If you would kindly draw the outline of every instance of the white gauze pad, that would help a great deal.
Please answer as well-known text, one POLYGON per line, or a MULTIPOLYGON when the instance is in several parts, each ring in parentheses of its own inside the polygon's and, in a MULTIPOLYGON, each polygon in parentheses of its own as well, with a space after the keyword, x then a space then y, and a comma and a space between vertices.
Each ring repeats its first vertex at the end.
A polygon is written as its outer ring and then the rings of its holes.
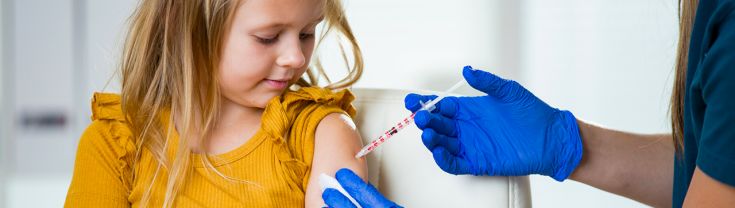
POLYGON ((330 176, 323 173, 319 175, 319 183, 321 187, 322 192, 323 192, 328 188, 332 188, 337 190, 345 196, 358 208, 362 208, 357 201, 348 194, 346 190, 343 189, 343 188, 336 179, 330 176))

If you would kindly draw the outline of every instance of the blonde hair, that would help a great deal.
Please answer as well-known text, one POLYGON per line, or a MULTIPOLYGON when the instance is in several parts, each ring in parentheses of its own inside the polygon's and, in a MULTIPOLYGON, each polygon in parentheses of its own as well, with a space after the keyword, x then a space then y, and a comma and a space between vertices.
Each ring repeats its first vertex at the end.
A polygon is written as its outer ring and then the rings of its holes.
MULTIPOLYGON (((148 149, 158 163, 158 169, 165 170, 168 174, 163 207, 171 207, 178 193, 182 188, 191 169, 191 159, 192 151, 189 144, 202 144, 216 124, 220 101, 217 76, 217 67, 222 55, 223 38, 231 23, 233 14, 241 2, 237 0, 142 0, 132 16, 123 51, 120 72, 122 76, 122 107, 136 141, 137 149, 134 167, 139 163, 143 148, 148 149), (179 122, 180 136, 177 149, 173 158, 167 158, 166 151, 173 130, 174 116, 179 122), (161 112, 171 111, 166 127, 161 120, 161 112)), ((360 78, 363 68, 362 54, 346 18, 340 0, 325 0, 323 28, 316 49, 331 30, 336 30, 337 38, 344 60, 348 61, 342 42, 348 42, 352 53, 352 65, 348 67, 347 77, 331 84, 316 55, 313 64, 296 84, 303 87, 316 85, 320 77, 324 77, 329 84, 325 88, 336 89, 350 86, 360 78)), ((152 187, 159 175, 166 172, 157 170, 153 177, 145 180, 150 181, 150 186, 143 196, 141 204, 146 207, 151 199, 152 187)), ((216 172, 205 152, 203 162, 208 169, 216 172)))
POLYGON ((677 51, 677 58, 675 68, 675 77, 670 104, 670 112, 672 123, 671 123, 673 143, 677 154, 679 154, 683 152, 684 122, 683 116, 684 110, 684 99, 686 87, 686 77, 690 42, 692 29, 696 14, 696 10, 698 6, 698 0, 679 0, 679 37, 677 51))

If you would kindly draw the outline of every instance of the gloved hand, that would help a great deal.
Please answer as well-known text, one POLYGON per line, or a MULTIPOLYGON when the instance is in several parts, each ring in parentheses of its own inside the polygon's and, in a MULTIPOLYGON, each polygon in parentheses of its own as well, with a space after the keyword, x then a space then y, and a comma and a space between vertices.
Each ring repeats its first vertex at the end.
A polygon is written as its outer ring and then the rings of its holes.
MULTIPOLYGON (((422 137, 423 143, 432 152, 436 163, 444 171, 453 174, 464 174, 498 176, 516 176, 534 174, 550 176, 560 182, 569 177, 582 158, 582 143, 576 119, 570 111, 563 111, 549 106, 515 81, 503 79, 493 74, 466 66, 463 70, 463 76, 472 87, 488 95, 477 97, 447 97, 438 103, 432 112, 420 111, 415 116, 415 122, 419 128, 423 130, 422 137)), ((405 97, 406 108, 414 112, 421 108, 421 101, 425 102, 436 97, 410 94, 405 97)))
MULTIPOLYGON (((379 193, 375 187, 370 184, 365 182, 351 170, 342 167, 335 175, 335 178, 340 184, 350 195, 353 198, 364 208, 400 208, 402 207, 387 199, 379 193)), ((353 208, 355 207, 351 201, 347 197, 343 195, 336 189, 328 188, 323 192, 322 197, 324 201, 329 207, 340 208, 353 208)))

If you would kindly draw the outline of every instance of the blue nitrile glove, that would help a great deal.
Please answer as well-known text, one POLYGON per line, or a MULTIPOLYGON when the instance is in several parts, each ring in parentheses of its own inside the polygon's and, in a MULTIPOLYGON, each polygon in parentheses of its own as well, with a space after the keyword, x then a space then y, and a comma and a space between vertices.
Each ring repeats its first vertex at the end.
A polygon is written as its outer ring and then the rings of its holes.
MULTIPOLYGON (((516 176, 534 174, 550 176, 558 181, 566 180, 577 166, 582 156, 582 144, 576 119, 571 112, 557 109, 549 106, 515 81, 503 79, 493 74, 466 66, 463 70, 463 76, 472 87, 488 94, 480 97, 447 97, 440 101, 433 112, 421 111, 415 115, 415 122, 419 128, 423 130, 422 139, 424 144, 433 154, 435 161, 442 170, 452 174, 463 174, 501 176, 516 176)), ((427 101, 437 97, 408 94, 405 99, 406 108, 414 112, 421 108, 420 101, 427 101)))
MULTIPOLYGON (((335 178, 348 193, 353 198, 364 208, 400 208, 402 207, 387 199, 372 185, 363 181, 362 179, 349 169, 343 168, 335 173, 335 178)), ((355 207, 350 200, 336 189, 328 188, 323 192, 322 197, 324 201, 329 207, 340 208, 353 208, 355 207)))

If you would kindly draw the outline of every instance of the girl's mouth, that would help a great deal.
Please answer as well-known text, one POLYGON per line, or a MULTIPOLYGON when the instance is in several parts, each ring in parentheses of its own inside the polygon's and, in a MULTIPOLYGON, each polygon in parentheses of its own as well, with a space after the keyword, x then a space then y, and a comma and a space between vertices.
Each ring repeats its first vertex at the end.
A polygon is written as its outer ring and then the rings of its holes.
POLYGON ((288 86, 288 80, 279 80, 265 79, 265 81, 267 84, 269 86, 273 88, 281 90, 287 88, 288 86))

